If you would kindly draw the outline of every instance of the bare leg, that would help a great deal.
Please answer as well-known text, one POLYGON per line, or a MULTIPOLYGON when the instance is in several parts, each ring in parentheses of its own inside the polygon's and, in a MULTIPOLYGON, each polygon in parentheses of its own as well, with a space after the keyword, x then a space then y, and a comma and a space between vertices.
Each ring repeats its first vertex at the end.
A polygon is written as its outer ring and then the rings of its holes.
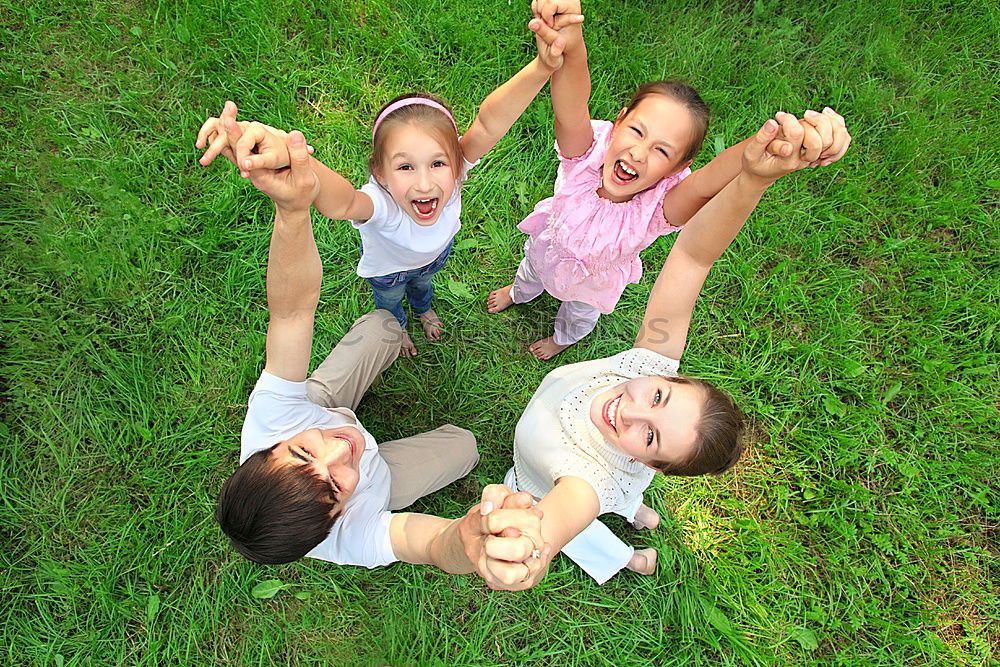
POLYGON ((487 309, 488 313, 493 314, 503 311, 514 303, 511 293, 512 284, 492 291, 489 295, 487 301, 487 309))
POLYGON ((651 575, 655 573, 657 558, 657 553, 655 549, 649 548, 635 551, 626 568, 639 574, 646 575, 651 575))

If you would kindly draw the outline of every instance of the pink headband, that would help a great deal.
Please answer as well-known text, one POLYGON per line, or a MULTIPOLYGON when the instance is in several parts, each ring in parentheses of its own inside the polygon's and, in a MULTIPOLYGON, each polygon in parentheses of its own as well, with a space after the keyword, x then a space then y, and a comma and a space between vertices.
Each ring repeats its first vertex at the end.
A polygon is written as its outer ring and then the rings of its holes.
POLYGON ((431 99, 420 97, 408 97, 393 103, 383 110, 375 121, 372 133, 372 141, 374 142, 377 131, 380 125, 387 116, 393 112, 403 107, 416 104, 428 106, 438 110, 445 114, 458 132, 457 125, 451 113, 441 104, 431 99))

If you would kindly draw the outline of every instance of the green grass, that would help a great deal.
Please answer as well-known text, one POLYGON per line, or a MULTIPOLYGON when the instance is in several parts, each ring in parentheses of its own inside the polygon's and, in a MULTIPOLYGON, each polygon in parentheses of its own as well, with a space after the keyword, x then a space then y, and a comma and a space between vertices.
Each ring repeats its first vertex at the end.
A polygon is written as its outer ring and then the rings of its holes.
MULTIPOLYGON (((597 117, 611 118, 638 82, 663 76, 684 78, 700 89, 715 112, 700 165, 716 141, 737 142, 773 113, 831 105, 846 116, 855 139, 849 156, 833 167, 794 175, 775 186, 710 278, 696 313, 684 368, 731 391, 750 418, 748 453, 735 472, 720 479, 658 479, 646 497, 665 519, 657 532, 636 536, 618 519, 609 522, 630 541, 661 550, 655 579, 623 573, 601 588, 561 555, 542 584, 523 595, 491 592, 477 579, 404 564, 371 571, 308 560, 278 568, 252 565, 229 550, 211 516, 214 497, 235 464, 246 398, 261 368, 266 317, 263 282, 271 209, 267 201, 222 164, 201 169, 193 143, 199 123, 232 97, 246 117, 304 131, 325 162, 360 184, 373 113, 388 99, 415 88, 445 96, 466 127, 483 97, 530 58, 527 1, 182 2, 28 1, 0 8, 0 134, 8 156, 1 166, 3 365, 0 405, 2 663, 45 665, 176 664, 277 665, 990 664, 1000 659, 997 490, 1000 144, 997 138, 1000 14, 995 3, 839 2, 593 2, 585 5, 597 117), (250 590, 268 578, 290 585, 271 599, 255 599, 250 590)), ((359 410, 367 427, 383 441, 452 421, 476 432, 483 460, 470 477, 416 504, 416 509, 455 517, 509 468, 513 427, 532 390, 553 366, 619 352, 632 341, 652 280, 672 241, 658 243, 645 254, 646 276, 589 338, 551 363, 537 363, 524 346, 546 332, 557 305, 551 298, 487 318, 482 298, 514 273, 523 239, 514 226, 550 190, 555 170, 550 107, 544 92, 466 184, 460 246, 438 280, 438 311, 452 331, 448 340, 396 364, 359 410)), ((354 274, 358 240, 349 226, 315 219, 326 270, 314 352, 316 361, 372 303, 368 288, 354 274)))

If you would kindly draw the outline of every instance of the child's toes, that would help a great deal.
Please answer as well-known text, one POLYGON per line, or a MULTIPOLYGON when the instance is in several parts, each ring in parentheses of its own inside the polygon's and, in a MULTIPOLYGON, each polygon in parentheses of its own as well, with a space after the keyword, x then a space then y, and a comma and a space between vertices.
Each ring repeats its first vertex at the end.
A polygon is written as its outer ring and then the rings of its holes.
POLYGON ((417 350, 412 340, 405 331, 403 334, 403 339, 401 345, 401 356, 408 357, 415 357, 417 354, 417 350))
POLYGON ((435 312, 432 310, 420 315, 422 325, 425 335, 429 340, 434 341, 440 339, 443 332, 443 325, 435 312))
POLYGON ((512 305, 513 301, 510 295, 512 284, 493 291, 489 294, 487 301, 487 309, 488 313, 493 314, 500 312, 512 305))

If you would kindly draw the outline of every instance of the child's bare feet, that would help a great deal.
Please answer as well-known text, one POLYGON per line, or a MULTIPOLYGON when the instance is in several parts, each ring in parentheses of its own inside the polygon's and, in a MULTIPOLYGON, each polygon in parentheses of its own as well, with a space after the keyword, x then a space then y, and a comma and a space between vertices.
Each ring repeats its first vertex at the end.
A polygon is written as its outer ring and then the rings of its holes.
POLYGON ((641 549, 635 551, 626 568, 641 575, 651 575, 655 573, 657 558, 657 551, 652 548, 641 549))
POLYGON ((659 515, 651 508, 643 504, 641 504, 635 515, 634 520, 631 525, 638 530, 646 529, 653 530, 659 525, 660 519, 659 515))
POLYGON ((428 340, 434 341, 439 340, 443 332, 443 325, 433 309, 419 315, 425 335, 428 340))
POLYGON ((487 301, 487 309, 488 313, 493 314, 503 311, 514 303, 510 294, 513 285, 509 285, 492 291, 489 295, 487 301))
POLYGON ((570 346, 568 345, 560 345, 556 344, 551 336, 539 340, 529 346, 529 350, 540 360, 547 360, 553 357, 570 346))
POLYGON ((400 354, 404 357, 415 357, 417 354, 417 350, 412 340, 409 336, 407 332, 404 331, 402 335, 401 349, 400 354))

